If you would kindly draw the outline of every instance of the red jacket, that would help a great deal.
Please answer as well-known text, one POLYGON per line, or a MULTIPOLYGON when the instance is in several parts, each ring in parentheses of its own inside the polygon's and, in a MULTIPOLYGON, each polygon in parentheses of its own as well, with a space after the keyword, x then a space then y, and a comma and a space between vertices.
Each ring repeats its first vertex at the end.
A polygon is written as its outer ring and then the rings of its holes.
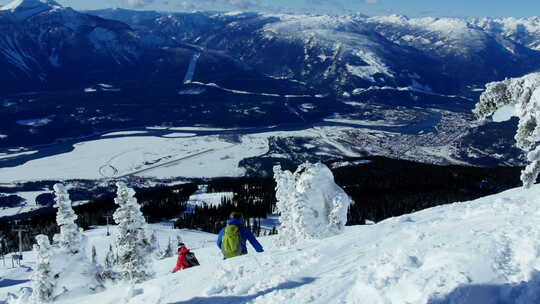
POLYGON ((187 253, 191 251, 185 247, 183 247, 179 249, 178 254, 177 264, 173 271, 173 273, 177 272, 178 271, 189 267, 190 266, 185 256, 186 252, 187 253))

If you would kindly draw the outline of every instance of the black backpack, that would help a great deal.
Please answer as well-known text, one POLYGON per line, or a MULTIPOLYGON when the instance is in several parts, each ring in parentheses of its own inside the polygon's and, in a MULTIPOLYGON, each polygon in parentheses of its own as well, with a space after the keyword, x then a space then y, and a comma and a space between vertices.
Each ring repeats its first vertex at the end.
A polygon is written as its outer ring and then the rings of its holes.
POLYGON ((189 252, 185 254, 185 257, 189 265, 189 267, 198 266, 200 265, 198 261, 193 252, 189 252))

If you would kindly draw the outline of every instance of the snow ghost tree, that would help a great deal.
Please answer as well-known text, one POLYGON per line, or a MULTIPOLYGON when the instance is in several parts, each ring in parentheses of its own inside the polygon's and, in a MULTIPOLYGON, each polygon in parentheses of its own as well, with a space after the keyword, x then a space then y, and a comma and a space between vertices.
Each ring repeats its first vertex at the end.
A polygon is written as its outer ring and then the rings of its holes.
POLYGON ((55 288, 55 280, 51 267, 51 263, 52 249, 48 237, 44 235, 38 235, 36 238, 37 244, 34 245, 33 249, 36 254, 36 260, 37 258, 35 269, 32 278, 32 303, 46 303, 52 301, 55 288))
POLYGON ((153 276, 152 268, 150 264, 151 260, 152 247, 148 239, 145 234, 145 227, 146 223, 140 208, 140 206, 135 197, 135 190, 128 188, 123 182, 117 182, 117 196, 114 203, 120 205, 113 215, 113 217, 118 226, 116 237, 116 243, 118 247, 118 264, 121 269, 123 278, 132 282, 137 283, 148 279, 153 276))
POLYGON ((290 243, 294 243, 293 238, 295 238, 297 233, 296 233, 295 229, 298 225, 293 222, 293 213, 297 210, 293 210, 292 202, 296 195, 295 186, 295 178, 292 172, 288 171, 283 171, 280 166, 274 166, 274 178, 276 182, 276 200, 277 198, 276 206, 277 212, 281 214, 279 218, 280 224, 279 233, 276 239, 277 245, 284 246, 290 243))
POLYGON ((494 121, 501 121, 511 119, 509 118, 516 115, 519 119, 518 131, 515 136, 518 147, 527 153, 528 164, 521 174, 521 179, 525 188, 529 188, 535 183, 540 171, 540 129, 539 125, 540 119, 540 73, 533 73, 520 78, 507 79, 503 81, 490 83, 486 85, 486 91, 481 95, 480 100, 473 112, 477 119, 483 119, 494 114, 494 121))
POLYGON ((86 255, 87 240, 82 231, 75 222, 77 217, 74 211, 65 186, 56 183, 54 186, 56 206, 58 209, 56 219, 57 223, 60 228, 60 233, 54 236, 55 245, 52 249, 53 253, 50 259, 50 265, 56 281, 56 289, 55 298, 68 298, 75 293, 102 288, 96 277, 98 272, 97 265, 91 262, 86 255))
POLYGON ((300 166, 294 174, 287 171, 282 171, 279 166, 274 167, 274 175, 276 182, 277 211, 280 215, 280 226, 277 241, 277 246, 289 246, 303 240, 322 238, 342 233, 347 220, 347 212, 352 200, 339 186, 335 184, 333 175, 329 168, 322 163, 312 164, 307 163, 300 166))
POLYGON ((68 298, 74 294, 78 294, 82 292, 94 291, 103 287, 97 280, 97 276, 98 272, 97 265, 91 263, 89 259, 86 255, 86 248, 87 244, 86 239, 75 222, 77 218, 73 210, 65 187, 59 183, 54 186, 56 205, 58 209, 56 219, 60 229, 60 233, 54 236, 55 244, 51 246, 46 236, 40 236, 36 237, 37 243, 35 247, 38 257, 38 264, 34 283, 38 284, 32 294, 32 298, 36 301, 47 301, 47 299, 57 299, 68 298), (48 280, 49 284, 39 280, 40 277, 48 280), (54 284, 54 288, 50 289, 50 283, 54 284))
POLYGON ((80 252, 82 247, 82 234, 78 226, 75 222, 77 217, 72 207, 72 204, 65 186, 61 184, 54 184, 55 199, 56 203, 54 207, 58 208, 56 219, 57 224, 60 228, 60 234, 55 235, 55 239, 61 248, 73 254, 76 254, 80 252))

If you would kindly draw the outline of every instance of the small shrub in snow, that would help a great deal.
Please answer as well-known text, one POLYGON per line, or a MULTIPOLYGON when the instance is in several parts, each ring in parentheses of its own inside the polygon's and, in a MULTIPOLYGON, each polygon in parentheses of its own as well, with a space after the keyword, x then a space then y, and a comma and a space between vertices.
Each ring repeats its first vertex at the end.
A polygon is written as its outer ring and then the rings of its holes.
POLYGON ((32 286, 33 290, 31 299, 33 303, 44 303, 51 302, 53 299, 56 283, 56 279, 51 268, 51 257, 53 253, 48 237, 44 235, 37 235, 36 240, 37 244, 34 245, 33 249, 36 253, 36 266, 32 278, 32 286))
POLYGON ((135 193, 133 189, 128 188, 124 183, 120 182, 117 185, 117 196, 114 202, 120 206, 113 215, 113 217, 118 226, 116 237, 116 243, 118 247, 118 265, 121 270, 121 274, 124 279, 136 283, 149 279, 153 276, 151 264, 151 258, 152 249, 149 241, 145 234, 145 227, 146 223, 137 201, 134 197, 135 193))
POLYGON ((540 172, 540 73, 533 73, 523 77, 509 79, 499 82, 487 83, 485 92, 481 95, 480 100, 473 112, 477 118, 483 119, 495 113, 498 121, 506 120, 513 116, 519 117, 519 123, 517 132, 515 136, 518 147, 527 153, 527 158, 529 163, 522 172, 521 179, 525 188, 530 188, 535 182, 540 172))
POLYGON ((287 171, 282 171, 279 166, 274 167, 274 175, 276 182, 277 211, 280 215, 280 226, 278 236, 276 240, 278 246, 289 246, 303 240, 323 238, 341 233, 346 223, 348 207, 353 202, 350 198, 339 186, 335 184, 333 175, 329 168, 322 163, 312 164, 307 163, 300 166, 294 174, 287 171))
POLYGON ((82 232, 75 222, 77 217, 72 207, 72 204, 66 189, 62 184, 55 184, 54 187, 56 203, 54 207, 58 208, 56 219, 57 224, 60 228, 60 233, 54 236, 54 238, 61 248, 73 254, 79 253, 82 248, 82 232))

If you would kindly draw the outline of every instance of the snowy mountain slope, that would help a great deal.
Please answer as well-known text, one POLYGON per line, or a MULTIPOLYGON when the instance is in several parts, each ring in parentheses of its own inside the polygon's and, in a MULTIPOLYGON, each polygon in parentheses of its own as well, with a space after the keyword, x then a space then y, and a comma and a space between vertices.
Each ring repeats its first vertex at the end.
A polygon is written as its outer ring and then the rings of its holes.
MULTIPOLYGON (((446 303, 474 304, 517 303, 537 303, 540 299, 539 277, 540 261, 539 201, 540 185, 528 190, 518 188, 470 202, 458 203, 425 210, 414 214, 389 219, 374 225, 348 227, 342 235, 322 240, 310 241, 289 249, 275 249, 270 238, 260 238, 266 250, 263 254, 254 254, 223 261, 217 248, 203 240, 212 241, 204 235, 197 244, 197 238, 186 238, 187 245, 193 247, 202 266, 170 274, 175 262, 175 257, 156 262, 157 278, 136 286, 137 292, 133 298, 125 299, 126 286, 110 286, 103 292, 65 299, 59 303, 166 303, 388 303, 396 304, 415 303, 441 304, 446 303), (205 248, 198 248, 202 243, 205 248)), ((0 274, 6 287, 2 288, 2 298, 8 292, 28 285, 29 271, 0 268, 0 274)), ((90 240, 97 244, 106 242, 101 229, 90 232, 90 240)), ((163 232, 174 235, 173 230, 161 230, 160 240, 168 237, 163 232)), ((28 254, 30 265, 32 255, 28 254)))
POLYGON ((58 3, 53 0, 16 0, 2 7, 0 7, 0 11, 8 11, 12 14, 11 16, 14 20, 21 21, 27 18, 40 13, 62 7, 58 3))
POLYGON ((271 76, 288 78, 339 91, 350 91, 375 85, 386 85, 394 87, 405 87, 417 84, 437 92, 466 94, 471 87, 480 87, 490 79, 499 79, 503 75, 521 75, 540 67, 540 59, 537 46, 540 39, 537 19, 511 19, 409 18, 402 16, 367 17, 359 15, 337 16, 290 15, 286 14, 270 15, 247 13, 233 15, 204 13, 190 14, 185 13, 156 16, 149 12, 141 13, 122 10, 105 10, 90 12, 104 17, 120 20, 129 24, 145 39, 155 41, 159 40, 170 45, 181 42, 234 54, 243 62, 271 76))
MULTIPOLYGON (((540 50, 540 42, 538 38, 540 34, 540 18, 536 17, 526 18, 516 18, 511 17, 507 18, 482 18, 470 21, 474 24, 478 26, 488 33, 492 33, 495 35, 499 35, 517 43, 524 45, 533 50, 540 50)), ((508 50, 512 51, 514 50, 510 49, 508 50)))
MULTIPOLYGON (((367 17, 359 16, 266 15, 253 13, 221 14, 199 12, 170 14, 112 9, 79 13, 51 4, 54 8, 27 19, 55 19, 54 15, 71 15, 63 24, 88 23, 89 14, 100 16, 116 27, 115 31, 100 24, 88 37, 91 42, 77 44, 96 52, 106 50, 115 65, 139 64, 144 53, 141 49, 187 48, 193 50, 220 53, 261 74, 298 81, 333 92, 351 92, 357 88, 366 88, 374 85, 396 87, 419 87, 440 93, 469 94, 471 88, 482 87, 485 83, 511 76, 519 76, 540 69, 540 27, 538 18, 519 19, 511 18, 502 19, 410 18, 399 16, 367 17), (117 28, 123 28, 126 33, 119 33, 117 28)), ((50 46, 43 50, 36 46, 24 48, 40 54, 43 58, 32 56, 38 63, 49 62, 53 65, 64 65, 62 46, 58 41, 56 46, 50 46)), ((43 33, 63 31, 57 24, 39 21, 32 32, 43 33)), ((36 0, 18 0, 6 7, 31 6, 36 0)), ((15 11, 7 9, 0 13, 0 24, 9 15, 15 15, 15 11)), ((13 51, 13 47, 7 48, 20 60, 28 57, 13 51)), ((156 62, 146 58, 145 65, 156 66, 156 62)), ((18 22, 14 28, 20 30, 26 22, 18 22)), ((41 71, 45 78, 51 71, 41 71)), ((65 39, 64 44, 72 43, 65 39)))
MULTIPOLYGON (((94 77, 100 74, 99 70, 107 66, 116 68, 118 73, 125 71, 141 55, 142 51, 138 45, 134 33, 129 31, 129 27, 119 22, 107 20, 94 16, 80 13, 70 8, 65 8, 52 1, 18 0, 6 6, 0 12, 0 64, 8 73, 0 76, 5 90, 27 90, 39 85, 44 86, 57 87, 63 84, 69 86, 77 85, 80 80, 94 77), (27 82, 22 86, 22 81, 27 82)), ((104 80, 110 78, 103 74, 104 80)))

